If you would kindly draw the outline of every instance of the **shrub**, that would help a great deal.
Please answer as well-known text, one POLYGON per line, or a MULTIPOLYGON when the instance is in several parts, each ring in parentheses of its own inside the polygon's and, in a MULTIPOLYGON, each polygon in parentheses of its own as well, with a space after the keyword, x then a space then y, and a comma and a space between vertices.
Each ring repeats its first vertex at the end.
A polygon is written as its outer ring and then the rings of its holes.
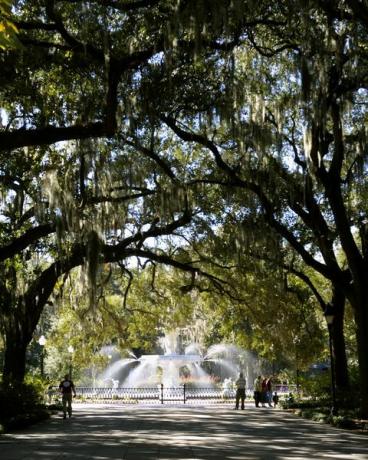
POLYGON ((47 417, 48 413, 43 404, 43 388, 29 383, 3 385, 3 382, 0 386, 0 405, 1 409, 0 418, 0 424, 4 426, 4 429, 16 428, 28 425, 30 423, 47 417))
POLYGON ((329 399, 331 394, 331 378, 329 372, 324 372, 319 374, 313 374, 301 377, 301 383, 303 390, 303 395, 318 400, 323 399, 329 399))
POLYGON ((356 428, 356 423, 351 418, 344 416, 333 416, 331 421, 332 425, 333 425, 339 428, 349 429, 353 429, 356 428))

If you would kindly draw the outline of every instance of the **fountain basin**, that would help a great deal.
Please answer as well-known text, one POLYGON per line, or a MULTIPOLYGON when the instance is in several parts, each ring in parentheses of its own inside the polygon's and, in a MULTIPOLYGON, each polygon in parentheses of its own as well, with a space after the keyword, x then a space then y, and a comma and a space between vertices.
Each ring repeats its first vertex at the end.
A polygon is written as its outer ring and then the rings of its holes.
POLYGON ((142 355, 139 359, 139 361, 154 361, 158 363, 165 362, 177 362, 185 364, 186 363, 199 363, 204 361, 203 357, 199 355, 191 354, 186 354, 182 355, 176 354, 168 354, 164 355, 142 355))

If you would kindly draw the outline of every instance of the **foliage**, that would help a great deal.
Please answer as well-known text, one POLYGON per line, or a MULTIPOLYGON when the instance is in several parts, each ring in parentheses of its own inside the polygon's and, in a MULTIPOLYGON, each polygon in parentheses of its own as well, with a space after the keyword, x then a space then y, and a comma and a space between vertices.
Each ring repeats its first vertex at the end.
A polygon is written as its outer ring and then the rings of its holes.
POLYGON ((19 428, 42 418, 47 418, 48 414, 43 403, 43 389, 40 382, 34 383, 27 383, 9 386, 3 384, 0 385, 0 404, 1 408, 0 417, 0 422, 6 429, 19 428))
MULTIPOLYGON (((80 270, 72 272, 62 289, 63 294, 57 296, 55 304, 57 303, 47 335, 45 368, 48 378, 56 383, 64 373, 68 372, 71 364, 73 368, 73 378, 77 383, 89 381, 93 376, 87 377, 86 373, 99 374, 108 365, 108 355, 102 351, 103 346, 114 344, 124 357, 127 349, 134 349, 137 354, 152 352, 157 348, 157 339, 163 332, 187 323, 192 317, 193 302, 189 294, 183 296, 178 285, 183 275, 172 270, 155 267, 150 263, 139 269, 130 268, 131 280, 126 271, 117 267, 112 270, 109 283, 104 286, 97 284, 99 299, 91 311, 88 297, 83 290, 80 292, 77 286, 80 270), (74 353, 70 354, 67 349, 70 344, 74 347, 74 353), (129 284, 129 296, 124 295, 129 284)), ((184 277, 182 284, 186 282, 184 277)))
POLYGON ((338 428, 352 430, 359 430, 360 432, 367 433, 367 425, 365 421, 359 418, 359 412, 355 409, 339 409, 339 415, 331 415, 331 408, 327 401, 322 400, 313 402, 307 401, 303 402, 302 400, 291 405, 286 403, 282 403, 282 406, 287 409, 291 410, 298 415, 304 418, 320 423, 326 423, 338 428))
POLYGON ((303 393, 305 397, 320 401, 321 400, 326 400, 330 399, 331 393, 331 375, 329 370, 315 374, 307 373, 306 375, 302 376, 300 382, 303 393))
MULTIPOLYGON (((173 268, 162 268, 149 263, 136 268, 122 269, 117 267, 110 271, 101 272, 101 282, 109 274, 109 283, 96 283, 99 300, 91 311, 86 288, 79 290, 78 281, 82 273, 79 269, 71 273, 56 295, 52 315, 52 324, 47 333, 46 356, 46 374, 55 383, 73 365, 73 379, 77 382, 89 382, 105 368, 108 363, 108 356, 99 352, 104 345, 116 344, 124 356, 126 349, 134 349, 136 354, 157 352, 157 339, 162 333, 178 327, 184 327, 190 335, 190 341, 201 343, 205 349, 214 343, 230 342, 252 351, 267 361, 272 362, 274 371, 287 366, 301 369, 306 368, 313 362, 320 360, 321 349, 326 341, 316 322, 313 302, 307 301, 303 305, 294 293, 285 293, 277 273, 260 263, 257 269, 258 277, 243 270, 238 260, 233 261, 231 251, 219 253, 220 245, 211 246, 210 239, 196 245, 196 254, 205 253, 207 260, 227 262, 234 265, 231 271, 211 268, 213 274, 222 278, 223 282, 233 287, 231 297, 226 293, 216 293, 198 281, 191 287, 192 280, 173 268), (75 351, 71 356, 66 349, 71 343, 75 351), (303 342, 308 341, 308 348, 303 342)), ((242 265, 250 262, 243 256, 242 265)), ((253 271, 257 264, 253 259, 252 264, 253 271)), ((41 317, 44 327, 46 319, 41 317)), ((43 312, 47 316, 51 310, 43 312)), ((190 246, 186 250, 190 255, 190 246)))
MULTIPOLYGON (((23 380, 24 356, 53 293, 60 290, 74 268, 83 266, 76 289, 81 297, 80 309, 69 308, 60 322, 59 349, 70 339, 79 351, 72 362, 85 361, 108 337, 118 340, 113 317, 122 322, 120 333, 124 346, 150 347, 163 323, 168 326, 180 325, 195 314, 190 302, 201 298, 200 313, 211 319, 211 302, 221 331, 211 334, 233 338, 270 358, 276 355, 302 368, 324 348, 321 313, 330 301, 342 322, 345 298, 349 299, 357 326, 357 352, 363 388, 368 388, 366 304, 367 238, 366 130, 367 52, 366 14, 357 14, 356 2, 261 2, 206 0, 149 0, 141 2, 20 2, 13 15, 24 49, 9 50, 0 57, 3 71, 0 77, 1 118, 0 147, 6 154, 0 159, 1 216, 0 239, 0 329, 6 340, 4 374, 7 379, 23 380), (148 288, 147 307, 140 316, 138 292, 145 297, 149 277, 136 287, 137 297, 127 303, 134 263, 140 268, 148 263, 169 265, 184 271, 185 284, 180 285, 185 308, 178 307, 177 296, 168 294, 177 280, 169 275, 164 294, 148 288), (110 280, 108 264, 121 268, 124 289, 103 294, 110 280), (79 326, 73 339, 67 328, 76 321, 89 335, 85 346, 79 326), (217 307, 216 299, 224 294, 229 297, 217 307)), ((359 13, 368 12, 360 1, 359 13)), ((63 356, 58 365, 60 370, 67 357, 63 356)), ((365 392, 365 409, 368 413, 368 396, 365 392)))
MULTIPOLYGON (((211 105, 213 117, 206 117, 208 110, 203 106, 188 105, 172 111, 164 120, 182 141, 195 144, 210 156, 203 183, 220 185, 223 189, 223 196, 234 222, 249 229, 256 221, 268 237, 270 228, 279 236, 274 252, 285 272, 297 274, 309 286, 323 311, 330 302, 335 312, 334 349, 343 348, 343 332, 336 333, 342 322, 345 297, 349 299, 355 313, 359 364, 363 388, 367 388, 368 370, 366 363, 367 343, 360 331, 367 330, 367 294, 364 281, 367 270, 367 206, 362 200, 366 195, 366 141, 362 151, 360 145, 361 133, 365 130, 366 108, 361 106, 361 98, 365 99, 367 83, 364 74, 356 71, 356 62, 366 69, 368 55, 364 43, 367 38, 356 11, 349 2, 343 2, 334 10, 321 3, 314 4, 300 2, 301 16, 279 14, 286 26, 282 31, 270 27, 265 34, 258 30, 254 39, 233 51, 231 63, 231 78, 226 78, 226 70, 222 67, 224 104, 233 108, 228 112, 211 105), (300 268, 306 265, 316 271, 330 283, 331 301, 300 268)), ((249 250, 254 238, 239 236, 239 247, 249 250)), ((216 79, 218 67, 208 66, 209 80, 216 79)), ((343 351, 339 355, 339 369, 347 370, 343 351)), ((363 393, 364 407, 368 414, 368 395, 363 393)), ((266 257, 257 247, 256 255, 266 257)))
MULTIPOLYGON (((230 229, 225 237, 221 235, 222 242, 206 248, 205 252, 208 258, 222 264, 220 269, 228 265, 233 269, 222 270, 221 276, 233 287, 231 298, 225 296, 214 299, 208 294, 203 309, 205 315, 211 316, 212 320, 207 323, 208 341, 231 341, 248 350, 253 350, 261 357, 272 363, 279 370, 286 366, 300 370, 307 369, 311 363, 321 360, 324 352, 326 341, 314 300, 300 280, 290 277, 286 291, 284 275, 272 261, 256 259, 245 251, 236 253, 232 246, 234 239, 230 229), (216 251, 213 255, 212 250, 216 251)), ((253 249, 255 250, 258 240, 257 235, 253 235, 253 249)), ((265 235, 259 235, 261 240, 265 235)))
POLYGON ((18 48, 23 47, 17 36, 19 31, 11 19, 11 12, 12 0, 0 0, 0 50, 5 50, 13 48, 18 48))

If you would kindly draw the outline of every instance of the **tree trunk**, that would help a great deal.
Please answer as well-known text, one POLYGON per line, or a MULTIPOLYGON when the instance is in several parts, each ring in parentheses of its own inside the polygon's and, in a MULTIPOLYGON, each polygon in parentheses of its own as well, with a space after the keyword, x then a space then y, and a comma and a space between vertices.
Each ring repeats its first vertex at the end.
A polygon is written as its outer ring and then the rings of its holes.
POLYGON ((3 371, 3 379, 5 383, 22 383, 24 379, 26 368, 26 350, 33 337, 34 332, 37 326, 39 319, 58 278, 59 274, 61 273, 60 264, 54 263, 47 268, 30 287, 24 296, 20 296, 16 299, 12 299, 9 295, 7 299, 12 306, 11 308, 2 308, 6 313, 6 318, 3 322, 3 329, 5 333, 5 347, 3 371))
POLYGON ((26 349, 31 339, 28 335, 24 334, 23 326, 20 323, 16 324, 12 323, 10 327, 5 332, 5 350, 4 355, 3 378, 4 383, 8 384, 11 383, 22 383, 25 375, 26 361, 26 349))
POLYGON ((333 326, 331 330, 331 336, 335 367, 335 379, 338 397, 342 397, 349 391, 349 378, 344 331, 345 296, 339 288, 334 287, 331 304, 335 313, 334 317, 333 326))
POLYGON ((368 418, 368 342, 367 338, 368 328, 368 289, 366 288, 368 276, 365 279, 365 283, 359 283, 359 286, 355 286, 354 294, 349 299, 354 309, 356 328, 356 335, 358 355, 359 371, 360 382, 359 386, 360 398, 360 404, 361 416, 364 418, 368 418))
POLYGON ((42 299, 39 291, 30 289, 27 296, 18 298, 14 307, 10 309, 3 327, 5 334, 5 345, 3 369, 3 381, 7 384, 13 383, 16 384, 21 384, 24 380, 26 369, 26 351, 28 346, 32 340, 35 329, 37 325, 44 306, 45 306, 48 296, 47 283, 42 284, 45 294, 42 299))

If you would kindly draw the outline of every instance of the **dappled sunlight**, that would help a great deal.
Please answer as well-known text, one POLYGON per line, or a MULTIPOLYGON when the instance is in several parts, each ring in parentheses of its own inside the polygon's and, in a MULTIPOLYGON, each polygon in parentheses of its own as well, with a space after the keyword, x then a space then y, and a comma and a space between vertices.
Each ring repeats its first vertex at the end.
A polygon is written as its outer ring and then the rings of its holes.
POLYGON ((66 420, 55 417, 49 421, 20 432, 6 435, 0 440, 0 446, 6 460, 57 459, 69 457, 78 460, 113 460, 154 458, 162 460, 166 458, 185 459, 262 459, 293 460, 310 458, 321 459, 363 460, 368 459, 367 438, 361 435, 310 422, 278 410, 265 411, 248 406, 244 412, 222 407, 197 409, 184 407, 176 408, 161 407, 139 408, 91 406, 86 407, 80 406, 75 410, 75 416, 66 420))

